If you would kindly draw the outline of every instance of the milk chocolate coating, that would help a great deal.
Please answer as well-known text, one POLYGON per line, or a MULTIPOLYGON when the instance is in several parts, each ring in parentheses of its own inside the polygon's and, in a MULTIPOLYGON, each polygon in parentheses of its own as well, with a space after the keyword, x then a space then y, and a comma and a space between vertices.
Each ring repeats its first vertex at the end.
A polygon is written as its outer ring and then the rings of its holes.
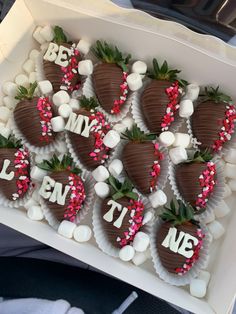
MULTIPOLYGON (((114 211, 113 220, 112 222, 107 222, 107 221, 103 219, 103 216, 110 210, 111 206, 107 204, 110 199, 111 201, 111 198, 106 198, 102 203, 101 208, 102 224, 105 232, 109 240, 113 246, 119 248, 121 247, 119 243, 119 242, 116 241, 117 237, 124 238, 124 233, 125 231, 129 231, 129 227, 132 225, 129 222, 130 219, 132 219, 130 215, 130 211, 127 212, 123 220, 122 224, 120 228, 113 226, 113 224, 119 217, 121 213, 117 209, 114 211)), ((130 205, 130 199, 126 197, 117 200, 116 202, 122 205, 122 207, 126 207, 130 205)))
MULTIPOLYGON (((70 197, 71 193, 71 190, 69 190, 69 192, 67 194, 64 205, 57 204, 57 202, 51 202, 47 199, 44 199, 44 201, 46 205, 51 211, 56 218, 60 221, 64 220, 64 213, 66 209, 69 204, 70 197)), ((59 171, 51 173, 49 176, 57 182, 61 183, 63 186, 62 190, 64 193, 65 186, 68 185, 69 185, 69 180, 68 178, 70 174, 70 172, 66 170, 62 170, 64 171, 59 171)), ((53 187, 51 190, 47 190, 52 192, 53 191, 53 187)))
MULTIPOLYGON (((82 135, 68 131, 68 136, 70 140, 72 146, 76 155, 80 161, 86 168, 86 169, 91 171, 101 164, 102 163, 98 160, 94 160, 93 157, 89 156, 89 153, 93 152, 94 150, 95 139, 92 133, 91 135, 91 132, 89 137, 80 136, 82 135)), ((84 109, 82 109, 74 113, 78 114, 77 115, 81 114, 85 116, 90 116, 90 112, 84 109)), ((104 153, 109 154, 109 152, 105 152, 104 150, 101 150, 100 154, 103 155, 104 153)))
MULTIPOLYGON (((110 63, 102 63, 94 67, 93 76, 92 75, 93 81, 94 89, 99 102, 101 106, 106 112, 110 113, 112 108, 114 105, 114 101, 119 99, 121 95, 120 85, 123 83, 123 74, 122 70, 118 65, 110 63)), ((121 105, 124 106, 125 104, 121 105)))
MULTIPOLYGON (((38 98, 39 97, 35 97, 31 100, 24 100, 19 102, 16 107, 14 111, 14 119, 17 126, 20 131, 24 136, 27 139, 28 143, 37 147, 42 147, 46 146, 50 144, 55 140, 56 135, 53 131, 51 136, 49 137, 49 141, 44 141, 40 140, 42 133, 40 114, 37 108, 38 98)), ((54 113, 53 110, 52 108, 52 113, 54 113)))
MULTIPOLYGON (((61 88, 60 87, 65 84, 62 81, 63 75, 64 77, 64 73, 61 69, 61 66, 56 64, 55 64, 54 60, 53 62, 45 60, 43 60, 44 73, 47 80, 49 80, 51 83, 52 84, 54 93, 58 92, 61 88)), ((81 78, 80 76, 77 72, 76 74, 71 81, 71 85, 75 87, 79 82, 80 84, 81 78)), ((63 43, 59 45, 70 49, 71 45, 66 43, 63 43)), ((76 58, 78 62, 81 61, 81 58, 79 54, 76 58)))
POLYGON ((201 103, 196 107, 194 112, 191 118, 191 123, 193 135, 199 141, 202 143, 199 147, 202 150, 208 149, 212 149, 212 145, 214 144, 214 141, 219 139, 218 134, 222 126, 222 121, 225 117, 226 108, 226 104, 224 102, 216 103, 212 101, 208 101, 201 103))
POLYGON ((140 143, 130 142, 126 144, 122 153, 122 158, 124 166, 125 172, 126 170, 128 176, 136 188, 143 194, 150 194, 150 183, 152 179, 151 173, 153 164, 157 157, 154 154, 154 146, 152 142, 144 142, 140 143))
POLYGON ((168 81, 164 81, 152 80, 146 87, 143 92, 141 96, 141 110, 143 115, 144 121, 148 128, 151 133, 156 133, 158 136, 162 132, 161 128, 162 119, 166 113, 166 108, 169 101, 168 97, 165 91, 166 88, 171 87, 172 83, 168 81))
MULTIPOLYGON (((17 193, 18 189, 18 188, 16 183, 19 177, 19 176, 16 175, 16 170, 17 170, 14 165, 15 155, 13 155, 17 152, 17 148, 1 148, 0 151, 0 170, 2 169, 5 158, 6 159, 10 160, 10 164, 8 168, 7 169, 7 173, 10 173, 12 170, 15 174, 12 180, 8 181, 9 180, 0 179, 0 189, 2 193, 7 199, 12 201, 13 200, 12 195, 13 193, 17 193)), ((28 173, 28 177, 30 177, 30 162, 27 168, 28 173)), ((26 193, 19 194, 19 198, 23 198, 24 197, 26 193)))
POLYGON ((196 201, 198 196, 202 191, 202 189, 199 182, 199 177, 202 173, 207 167, 206 163, 184 163, 176 166, 175 172, 175 176, 177 187, 181 196, 183 197, 185 201, 189 203, 193 206, 196 206, 196 201))
MULTIPOLYGON (((163 267, 167 269, 168 272, 176 274, 175 268, 182 268, 185 263, 186 259, 186 257, 172 251, 168 248, 165 248, 165 247, 161 245, 167 235, 170 228, 175 227, 170 224, 172 223, 166 222, 168 223, 163 223, 159 229, 156 236, 156 243, 159 256, 161 262, 163 267)), ((175 226, 177 228, 177 232, 176 239, 178 238, 180 231, 182 231, 191 235, 199 239, 197 232, 198 227, 192 224, 182 224, 184 225, 179 225, 175 226)), ((183 240, 181 240, 179 247, 182 244, 183 240)), ((196 246, 193 246, 193 251, 195 247, 196 246)), ((188 241, 193 243, 191 240, 188 241)))

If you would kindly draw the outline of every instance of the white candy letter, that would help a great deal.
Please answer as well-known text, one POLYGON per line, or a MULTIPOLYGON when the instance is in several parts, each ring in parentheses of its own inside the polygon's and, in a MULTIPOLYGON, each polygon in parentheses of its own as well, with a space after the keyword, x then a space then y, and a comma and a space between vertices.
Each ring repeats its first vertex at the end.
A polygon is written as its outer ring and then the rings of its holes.
POLYGON ((109 211, 103 216, 103 219, 107 221, 108 222, 112 222, 113 220, 113 215, 116 208, 119 210, 117 211, 121 211, 122 206, 120 206, 122 205, 118 203, 113 200, 109 200, 107 204, 107 205, 111 205, 111 207, 109 211))
POLYGON ((0 173, 0 178, 3 179, 7 180, 9 181, 13 179, 14 175, 14 171, 12 171, 8 174, 6 173, 7 169, 10 164, 10 160, 6 159, 5 158, 2 169, 0 173))
POLYGON ((45 176, 43 180, 42 184, 40 188, 39 193, 43 198, 48 199, 51 195, 52 194, 51 190, 54 186, 55 184, 55 180, 51 179, 49 176, 45 176))
POLYGON ((71 56, 71 51, 70 49, 63 46, 60 46, 59 49, 58 55, 55 61, 55 64, 57 64, 63 67, 67 67, 69 63, 68 58, 69 57, 71 56))
POLYGON ((43 58, 43 59, 51 62, 56 60, 57 56, 56 52, 58 52, 59 48, 57 44, 53 43, 50 43, 46 53, 45 54, 43 58))
POLYGON ((56 181, 54 189, 49 199, 49 201, 54 203, 55 202, 60 205, 65 205, 65 200, 68 193, 70 189, 71 188, 67 185, 65 186, 64 193, 62 193, 62 191, 63 185, 61 183, 57 182, 56 181))

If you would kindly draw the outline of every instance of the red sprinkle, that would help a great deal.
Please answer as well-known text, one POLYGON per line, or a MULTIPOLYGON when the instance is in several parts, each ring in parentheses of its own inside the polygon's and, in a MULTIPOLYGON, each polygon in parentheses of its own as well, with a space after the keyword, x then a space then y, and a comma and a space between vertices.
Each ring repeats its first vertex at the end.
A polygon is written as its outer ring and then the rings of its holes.
POLYGON ((114 100, 113 106, 111 110, 111 114, 116 114, 120 113, 121 109, 121 107, 125 102, 127 99, 128 90, 127 79, 128 74, 127 72, 123 72, 123 81, 121 85, 120 86, 121 95, 118 100, 114 100))
POLYGON ((39 112, 40 118, 41 128, 42 132, 41 135, 40 140, 43 141, 49 142, 50 138, 52 135, 52 127, 51 123, 52 115, 52 105, 50 102, 48 97, 40 97, 38 100, 37 104, 37 108, 39 112))
POLYGON ((157 143, 156 143, 152 145, 154 145, 154 154, 157 158, 154 162, 152 166, 152 169, 150 174, 152 178, 150 182, 150 192, 152 192, 156 190, 157 182, 157 180, 159 176, 161 171, 161 167, 159 163, 159 161, 163 160, 164 156, 162 152, 160 152, 159 148, 159 144, 157 143))

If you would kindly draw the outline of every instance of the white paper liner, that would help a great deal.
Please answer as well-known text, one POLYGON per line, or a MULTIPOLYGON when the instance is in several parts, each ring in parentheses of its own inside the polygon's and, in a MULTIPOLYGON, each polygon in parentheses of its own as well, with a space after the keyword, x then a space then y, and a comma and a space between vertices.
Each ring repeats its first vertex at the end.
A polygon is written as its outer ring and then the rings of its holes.
MULTIPOLYGON (((46 146, 42 147, 37 147, 33 145, 30 144, 21 132, 17 127, 15 123, 14 118, 12 118, 12 131, 16 138, 21 139, 23 145, 27 147, 29 151, 34 153, 37 154, 48 154, 55 151, 57 146, 58 146, 63 136, 63 132, 61 133, 56 134, 56 137, 54 141, 50 144, 46 146)), ((30 117, 29 118, 30 120, 30 117)))
MULTIPOLYGON (((95 239, 98 246, 103 252, 113 257, 118 258, 120 249, 113 246, 111 242, 109 240, 105 231, 102 223, 101 206, 103 200, 97 197, 95 200, 93 211, 92 221, 94 234, 95 239)), ((141 201, 142 201, 145 207, 145 212, 151 211, 153 214, 154 212, 147 198, 145 198, 141 197, 141 201)), ((150 234, 153 221, 150 221, 150 222, 141 227, 139 231, 142 231, 148 234, 150 234)))
MULTIPOLYGON (((12 208, 16 208, 23 207, 27 201, 31 198, 33 190, 33 184, 32 186, 33 181, 30 177, 31 182, 28 190, 25 194, 23 198, 20 198, 14 201, 12 199, 12 201, 8 199, 0 192, 0 205, 1 205, 12 208)), ((31 170, 33 166, 33 157, 30 151, 29 154, 30 164, 29 175, 31 171, 31 170)), ((8 184, 6 180, 5 184, 8 184)))
MULTIPOLYGON (((167 148, 163 146, 156 140, 151 142, 156 143, 160 144, 159 145, 159 149, 164 155, 164 160, 160 161, 161 169, 160 175, 158 177, 157 189, 161 189, 162 190, 165 188, 168 177, 169 171, 169 167, 170 161, 168 152, 167 148)), ((115 159, 118 159, 122 160, 122 154, 124 147, 128 142, 127 140, 122 140, 120 144, 118 146, 111 159, 110 158, 110 162, 115 159)))
MULTIPOLYGON (((112 123, 116 123, 120 121, 124 118, 125 118, 128 113, 129 112, 133 96, 134 93, 131 91, 129 91, 129 95, 127 98, 126 102, 122 105, 121 110, 119 114, 113 114, 115 115, 110 114, 106 111, 100 106, 98 107, 98 111, 102 112, 104 114, 108 121, 112 123)), ((82 88, 83 94, 84 95, 89 98, 89 97, 93 97, 97 98, 94 89, 92 81, 92 75, 91 75, 87 77, 82 88)), ((93 66, 96 67, 100 62, 93 66)))
POLYGON ((163 267, 158 253, 157 246, 157 234, 158 230, 163 222, 159 217, 153 225, 150 236, 150 244, 151 254, 155 269, 160 278, 166 282, 172 285, 179 286, 183 286, 189 284, 191 280, 199 274, 200 270, 205 268, 207 264, 209 251, 210 241, 210 237, 206 226, 203 224, 200 225, 202 230, 206 237, 203 240, 203 245, 200 251, 198 260, 194 264, 190 270, 185 274, 181 276, 177 274, 176 275, 169 272, 163 267))
MULTIPOLYGON (((143 114, 141 108, 141 101, 140 101, 142 93, 150 81, 150 79, 147 79, 144 83, 142 88, 135 92, 132 100, 131 113, 134 120, 137 125, 140 129, 142 131, 145 133, 151 133, 151 131, 149 130, 147 125, 145 124, 143 114)), ((175 119, 171 124, 168 130, 174 133, 177 132, 184 122, 184 119, 179 116, 178 112, 177 110, 175 117, 175 119)))
MULTIPOLYGON (((214 212, 214 208, 222 201, 224 193, 225 188, 225 184, 224 171, 222 166, 217 158, 213 158, 212 162, 214 162, 216 166, 217 178, 217 183, 214 187, 214 189, 207 203, 206 209, 203 213, 199 214, 196 214, 196 219, 204 220, 208 215, 214 212)), ((169 180, 171 187, 172 190, 177 199, 178 199, 182 200, 186 205, 186 203, 184 199, 180 194, 176 183, 175 176, 175 165, 171 162, 170 161, 169 172, 169 180)))
POLYGON ((39 56, 36 58, 35 63, 36 78, 37 82, 39 82, 45 80, 46 80, 46 79, 43 66, 43 57, 44 53, 42 52, 40 52, 39 56))
MULTIPOLYGON (((82 174, 81 178, 83 179, 85 187, 86 195, 85 201, 82 207, 78 213, 74 222, 75 224, 79 224, 84 218, 87 214, 89 210, 92 210, 92 206, 94 198, 94 181, 90 173, 86 171, 82 174)), ((40 204, 42 208, 45 218, 49 224, 53 229, 57 230, 60 224, 60 222, 55 216, 51 210, 47 207, 46 203, 42 197, 40 195, 40 204)))

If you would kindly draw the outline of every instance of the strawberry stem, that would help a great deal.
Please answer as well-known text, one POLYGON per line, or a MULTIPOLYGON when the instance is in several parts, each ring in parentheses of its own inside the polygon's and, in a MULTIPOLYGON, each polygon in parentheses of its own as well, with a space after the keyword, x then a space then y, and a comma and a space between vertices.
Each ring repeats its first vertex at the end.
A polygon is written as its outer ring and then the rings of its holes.
POLYGON ((31 100, 33 99, 35 90, 37 86, 37 82, 33 82, 35 83, 31 83, 28 89, 23 86, 19 86, 17 93, 17 97, 16 95, 15 99, 20 100, 31 100))

